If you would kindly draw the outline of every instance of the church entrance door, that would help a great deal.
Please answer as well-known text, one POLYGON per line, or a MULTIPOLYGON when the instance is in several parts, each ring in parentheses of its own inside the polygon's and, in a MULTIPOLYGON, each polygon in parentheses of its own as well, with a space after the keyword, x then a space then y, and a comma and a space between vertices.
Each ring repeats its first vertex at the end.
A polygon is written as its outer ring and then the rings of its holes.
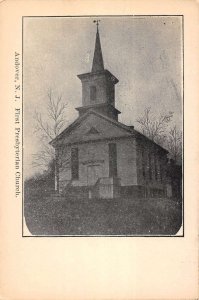
POLYGON ((97 180, 103 176, 102 171, 102 166, 100 165, 91 165, 87 166, 87 182, 88 186, 90 186, 94 185, 97 181, 97 180))

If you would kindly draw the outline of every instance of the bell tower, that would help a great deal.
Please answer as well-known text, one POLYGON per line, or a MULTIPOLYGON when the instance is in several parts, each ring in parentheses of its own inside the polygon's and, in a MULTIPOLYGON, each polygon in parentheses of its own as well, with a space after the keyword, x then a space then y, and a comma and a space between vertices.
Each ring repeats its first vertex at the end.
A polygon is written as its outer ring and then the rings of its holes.
POLYGON ((120 81, 116 77, 107 70, 104 67, 103 57, 102 52, 100 40, 99 28, 99 19, 93 22, 95 22, 97 26, 94 53, 92 67, 91 72, 78 75, 78 77, 81 81, 82 85, 82 107, 76 108, 79 112, 80 116, 92 108, 100 113, 105 115, 118 121, 118 115, 120 112, 115 107, 115 85, 120 81))

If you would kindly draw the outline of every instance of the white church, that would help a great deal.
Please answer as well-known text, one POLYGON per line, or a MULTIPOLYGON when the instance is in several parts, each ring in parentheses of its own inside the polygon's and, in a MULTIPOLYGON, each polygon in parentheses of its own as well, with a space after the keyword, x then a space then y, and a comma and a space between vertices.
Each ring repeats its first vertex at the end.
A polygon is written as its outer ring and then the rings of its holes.
POLYGON ((112 198, 121 197, 127 195, 134 195, 142 197, 165 195, 166 191, 167 178, 166 174, 167 170, 167 157, 168 151, 163 148, 139 132, 135 130, 133 126, 128 126, 118 121, 118 116, 121 112, 116 107, 116 101, 121 101, 115 98, 115 91, 116 85, 119 81, 111 72, 104 68, 104 65, 98 26, 97 27, 95 46, 92 67, 90 72, 78 75, 82 85, 82 106, 75 109, 79 112, 78 118, 50 143, 55 148, 56 154, 60 163, 56 174, 59 191, 66 194, 71 194, 82 197, 112 198))

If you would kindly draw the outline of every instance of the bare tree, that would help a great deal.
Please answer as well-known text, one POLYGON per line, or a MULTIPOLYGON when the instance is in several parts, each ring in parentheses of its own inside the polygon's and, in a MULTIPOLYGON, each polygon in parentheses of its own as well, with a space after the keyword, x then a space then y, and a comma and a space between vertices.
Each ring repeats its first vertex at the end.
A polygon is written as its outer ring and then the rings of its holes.
POLYGON ((178 130, 176 126, 175 126, 171 128, 171 123, 173 116, 173 112, 170 112, 157 116, 152 113, 150 107, 147 107, 144 112, 142 116, 137 119, 137 123, 139 124, 139 128, 141 132, 152 140, 168 150, 169 151, 172 158, 175 162, 180 161, 180 160, 182 153, 182 133, 178 130))
POLYGON ((143 115, 137 119, 137 123, 139 124, 139 128, 143 134, 150 138, 151 140, 160 144, 162 144, 164 141, 166 137, 166 133, 169 122, 171 121, 173 116, 173 112, 169 112, 163 115, 158 116, 158 117, 151 113, 151 107, 147 107, 145 110, 143 115))
POLYGON ((47 112, 42 114, 36 110, 34 115, 35 125, 35 130, 34 132, 37 136, 39 138, 41 151, 40 149, 36 154, 33 155, 33 166, 42 168, 44 170, 48 168, 50 164, 54 167, 55 180, 55 190, 59 192, 59 170, 61 161, 59 158, 59 153, 48 143, 57 137, 63 129, 63 128, 66 123, 66 110, 67 104, 62 101, 61 95, 54 99, 53 95, 51 90, 47 93, 48 100, 46 111, 47 112))
POLYGON ((167 146, 170 153, 172 157, 175 162, 181 162, 182 156, 182 135, 181 131, 179 131, 174 125, 174 127, 170 129, 169 134, 167 138, 167 146))

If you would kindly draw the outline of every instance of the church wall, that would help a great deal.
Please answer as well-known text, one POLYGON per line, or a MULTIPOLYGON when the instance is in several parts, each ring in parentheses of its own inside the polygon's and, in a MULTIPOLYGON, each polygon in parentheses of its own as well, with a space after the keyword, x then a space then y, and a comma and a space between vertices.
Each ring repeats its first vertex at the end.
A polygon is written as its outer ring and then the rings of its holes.
POLYGON ((117 139, 109 141, 97 141, 95 142, 78 144, 71 147, 78 147, 79 159, 79 180, 71 180, 71 164, 70 160, 71 146, 66 146, 61 154, 63 163, 62 163, 59 171, 60 185, 61 190, 65 187, 72 182, 72 186, 88 186, 88 167, 94 165, 100 166, 100 177, 109 177, 109 155, 108 150, 109 148, 108 143, 116 143, 117 147, 117 170, 118 176, 121 180, 121 185, 124 186, 137 185, 136 156, 135 143, 133 139, 125 138, 127 139, 117 139))
POLYGON ((136 185, 137 184, 137 180, 136 159, 136 148, 135 141, 136 140, 127 138, 127 139, 120 140, 117 142, 117 146, 118 166, 118 177, 121 178, 121 185, 124 186, 136 185))
POLYGON ((98 166, 100 174, 100 177, 109 177, 109 143, 116 143, 117 147, 117 175, 121 182, 121 186, 125 187, 136 186, 140 187, 143 191, 148 189, 154 193, 165 190, 167 181, 166 175, 167 167, 167 160, 166 153, 162 152, 159 148, 154 145, 149 145, 145 139, 142 141, 127 137, 125 138, 118 138, 110 140, 94 141, 86 143, 77 144, 73 144, 73 146, 66 146, 62 152, 62 158, 63 162, 61 165, 59 174, 60 180, 60 187, 61 189, 68 184, 72 184, 72 186, 87 186, 89 181, 88 176, 88 168, 94 165, 98 166), (70 161, 71 147, 78 147, 79 161, 79 180, 71 180, 71 163, 70 161))
POLYGON ((71 147, 67 146, 64 146, 60 153, 60 150, 59 153, 59 179, 60 189, 62 190, 64 186, 65 186, 70 182, 71 178, 71 147))
MULTIPOLYGON (((93 165, 100 166, 101 177, 108 177, 108 171, 109 173, 108 166, 108 143, 102 142, 93 142, 91 143, 84 143, 72 146, 73 147, 78 147, 79 151, 79 179, 77 180, 73 180, 72 183, 73 186, 86 186, 88 183, 88 167, 93 165)), ((61 189, 65 186, 71 182, 71 168, 70 161, 67 166, 63 164, 63 168, 60 168, 60 185, 61 189)), ((71 147, 69 145, 63 154, 63 161, 65 156, 70 157, 71 147)))
POLYGON ((106 88, 106 80, 104 76, 102 77, 95 77, 91 79, 88 81, 83 81, 82 84, 82 98, 83 106, 90 105, 98 103, 102 103, 106 102, 107 95, 106 88), (91 101, 90 98, 90 88, 91 86, 95 86, 96 88, 96 101, 91 101))
POLYGON ((115 87, 113 83, 112 83, 109 79, 106 83, 107 98, 107 102, 113 105, 114 107, 115 105, 115 87))
POLYGON ((95 165, 100 167, 100 171, 101 177, 108 177, 108 154, 107 147, 108 147, 107 143, 101 142, 95 142, 93 143, 82 144, 79 146, 80 156, 79 158, 80 162, 80 177, 79 184, 82 185, 87 185, 88 183, 88 167, 94 165, 95 165))
POLYGON ((147 140, 140 140, 136 142, 136 153, 137 173, 138 185, 143 186, 147 188, 151 188, 152 194, 157 192, 158 194, 158 190, 164 190, 166 185, 167 180, 166 176, 167 162, 167 154, 162 151, 154 144, 148 143, 147 140))
POLYGON ((110 118, 114 119, 114 120, 118 121, 118 115, 114 110, 110 109, 107 107, 100 107, 102 108, 98 108, 99 113, 109 117, 110 118))

